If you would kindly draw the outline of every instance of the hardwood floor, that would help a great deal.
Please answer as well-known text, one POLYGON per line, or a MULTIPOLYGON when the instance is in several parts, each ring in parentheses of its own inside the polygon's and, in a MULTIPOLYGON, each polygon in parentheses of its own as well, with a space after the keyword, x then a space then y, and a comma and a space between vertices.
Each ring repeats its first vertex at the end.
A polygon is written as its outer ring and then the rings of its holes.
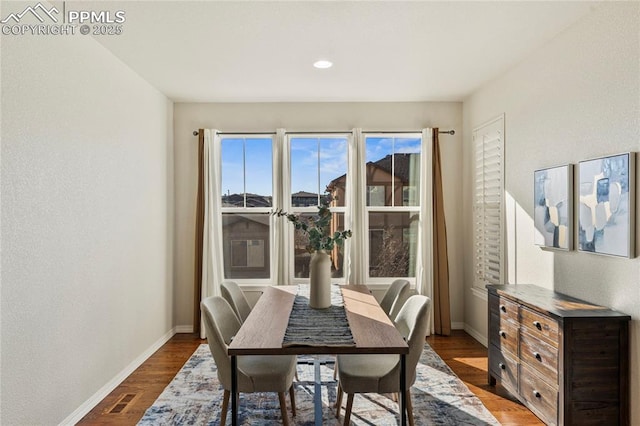
MULTIPOLYGON (((120 426, 135 425, 199 345, 207 342, 192 334, 177 334, 153 355, 80 421, 77 425, 116 425, 120 426)), ((487 351, 485 347, 463 331, 455 330, 450 337, 431 336, 426 340, 458 376, 479 398, 500 423, 506 426, 511 425, 525 426, 532 425, 544 425, 531 412, 510 396, 500 385, 492 387, 487 384, 487 351)))

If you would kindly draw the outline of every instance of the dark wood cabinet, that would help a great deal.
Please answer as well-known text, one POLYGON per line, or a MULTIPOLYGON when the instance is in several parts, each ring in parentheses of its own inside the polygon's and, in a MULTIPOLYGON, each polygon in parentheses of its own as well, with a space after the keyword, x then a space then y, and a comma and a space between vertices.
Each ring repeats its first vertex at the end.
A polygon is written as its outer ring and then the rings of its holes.
POLYGON ((629 326, 630 316, 537 286, 536 285, 488 285, 489 297, 488 309, 489 327, 488 371, 490 384, 495 385, 497 380, 544 422, 551 425, 629 425, 629 326))

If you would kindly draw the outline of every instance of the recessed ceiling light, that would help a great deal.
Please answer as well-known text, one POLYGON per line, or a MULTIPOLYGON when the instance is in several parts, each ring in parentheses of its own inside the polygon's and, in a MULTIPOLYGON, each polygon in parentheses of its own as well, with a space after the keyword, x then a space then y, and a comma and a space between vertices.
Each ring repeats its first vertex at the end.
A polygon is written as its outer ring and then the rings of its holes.
POLYGON ((325 60, 318 60, 312 65, 316 68, 323 69, 329 68, 333 66, 333 64, 331 61, 325 60))

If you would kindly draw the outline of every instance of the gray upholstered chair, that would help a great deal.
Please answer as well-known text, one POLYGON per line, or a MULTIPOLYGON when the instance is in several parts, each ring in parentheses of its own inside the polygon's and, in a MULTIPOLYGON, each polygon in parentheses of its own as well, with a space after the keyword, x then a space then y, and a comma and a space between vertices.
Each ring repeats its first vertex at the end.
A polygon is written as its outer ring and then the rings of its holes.
MULTIPOLYGON (((353 401, 354 393, 393 393, 400 392, 399 380, 400 368, 399 355, 339 355, 337 364, 339 380, 338 388, 336 417, 339 418, 343 393, 348 394, 344 422, 345 426, 349 424, 353 401)), ((416 368, 424 346, 427 333, 428 317, 430 302, 428 297, 420 295, 414 295, 407 300, 395 319, 396 327, 407 340, 410 351, 406 359, 406 381, 407 413, 410 425, 414 425, 412 409, 410 390, 416 378, 416 368)))
POLYGON ((251 307, 248 302, 243 292, 236 282, 232 281, 224 281, 221 285, 221 292, 222 296, 230 305, 242 323, 245 321, 251 311, 251 307))
POLYGON ((388 288, 380 302, 380 306, 389 317, 393 320, 400 310, 410 291, 410 284, 408 280, 404 279, 396 279, 388 288))
MULTIPOLYGON (((288 417, 286 411, 286 404, 285 393, 289 390, 293 417, 295 414, 295 397, 292 383, 296 367, 296 356, 238 356, 237 361, 238 390, 245 393, 262 392, 278 392, 283 425, 288 425, 288 417)), ((231 389, 231 365, 230 358, 227 353, 228 345, 241 327, 241 323, 231 307, 226 300, 220 297, 215 296, 204 299, 201 304, 208 344, 217 367, 218 378, 224 390, 220 424, 225 425, 231 389)))

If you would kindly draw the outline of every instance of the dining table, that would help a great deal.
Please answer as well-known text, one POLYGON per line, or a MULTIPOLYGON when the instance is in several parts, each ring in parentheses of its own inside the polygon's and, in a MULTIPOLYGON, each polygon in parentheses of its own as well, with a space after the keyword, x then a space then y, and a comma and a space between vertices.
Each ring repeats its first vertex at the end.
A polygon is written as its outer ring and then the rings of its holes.
MULTIPOLYGON (((368 354, 397 354, 400 358, 400 372, 399 377, 400 391, 400 422, 404 426, 407 420, 406 405, 406 359, 409 349, 406 341, 380 306, 376 299, 366 285, 339 285, 346 316, 353 340, 351 344, 334 344, 328 345, 318 344, 282 345, 289 322, 289 318, 300 287, 296 285, 290 286, 268 286, 258 300, 247 318, 228 346, 228 354, 231 360, 232 378, 231 394, 232 425, 237 426, 238 419, 237 357, 245 355, 315 355, 368 354)), ((315 422, 316 426, 322 424, 322 410, 319 393, 316 387, 315 422)), ((316 376, 319 370, 317 366, 316 376)))

